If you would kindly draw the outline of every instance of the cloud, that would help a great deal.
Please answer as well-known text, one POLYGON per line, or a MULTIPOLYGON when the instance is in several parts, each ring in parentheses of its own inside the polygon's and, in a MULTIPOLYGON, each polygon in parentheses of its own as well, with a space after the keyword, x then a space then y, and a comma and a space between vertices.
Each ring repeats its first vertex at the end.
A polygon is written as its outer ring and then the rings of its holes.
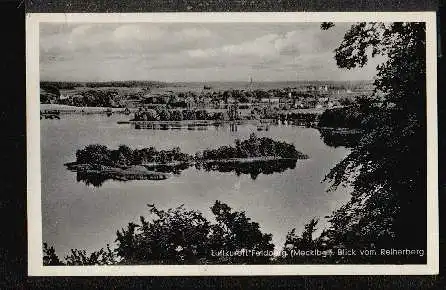
POLYGON ((88 31, 94 26, 92 25, 88 25, 89 24, 85 25, 81 25, 74 28, 73 29, 71 32, 71 36, 73 37, 80 36, 80 37, 85 36, 88 31))
POLYGON ((234 45, 229 45, 222 47, 222 52, 232 55, 247 56, 255 56, 262 57, 271 55, 275 53, 274 41, 277 39, 277 35, 273 34, 268 34, 255 39, 251 41, 247 41, 240 44, 234 45))
POLYGON ((211 31, 208 30, 203 28, 187 28, 182 30, 177 33, 174 35, 181 39, 196 39, 212 37, 212 35, 211 31))
MULTIPOLYGON (((319 37, 313 34, 305 34, 300 31, 290 31, 290 32, 278 34, 267 34, 254 39, 236 44, 226 45, 219 48, 198 49, 188 50, 187 55, 194 60, 194 67, 200 67, 223 66, 218 64, 224 63, 228 65, 246 65, 252 68, 261 69, 272 68, 277 67, 277 69, 304 67, 310 69, 309 64, 313 64, 310 68, 315 68, 315 61, 319 62, 319 67, 326 63, 328 58, 333 58, 333 53, 325 47, 320 47, 319 37)), ((181 66, 181 63, 177 63, 175 67, 181 66)))
POLYGON ((111 39, 117 42, 124 41, 146 41, 155 40, 159 39, 164 36, 166 32, 162 29, 156 26, 151 26, 143 27, 140 25, 130 24, 126 24, 128 25, 123 25, 118 27, 111 32, 112 37, 111 39))
POLYGON ((168 27, 157 24, 126 24, 122 25, 110 24, 82 24, 77 26, 68 27, 67 31, 54 34, 46 34, 45 30, 41 31, 41 40, 40 45, 42 53, 54 53, 73 52, 82 53, 96 51, 103 53, 114 52, 120 52, 124 54, 135 52, 161 52, 177 51, 189 47, 193 47, 197 41, 212 37, 212 33, 204 28, 186 28, 173 31, 169 30, 168 27))
POLYGON ((370 78, 375 74, 374 66, 353 74, 340 70, 333 59, 333 49, 338 46, 349 24, 339 24, 331 31, 321 31, 318 24, 303 24, 289 23, 277 24, 221 23, 207 24, 182 23, 176 24, 158 23, 100 24, 59 24, 41 24, 40 57, 41 75, 43 79, 64 80, 95 80, 148 79, 165 81, 246 80, 248 75, 255 75, 259 78, 271 80, 289 80, 298 77, 311 79, 370 78))

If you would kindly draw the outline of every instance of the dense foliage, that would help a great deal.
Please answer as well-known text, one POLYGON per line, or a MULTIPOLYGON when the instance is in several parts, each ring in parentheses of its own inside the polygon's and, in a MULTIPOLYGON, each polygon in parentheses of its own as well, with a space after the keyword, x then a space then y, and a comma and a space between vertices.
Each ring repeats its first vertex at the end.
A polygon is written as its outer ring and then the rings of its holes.
POLYGON ((76 161, 65 164, 68 169, 76 172, 76 181, 99 187, 107 180, 114 180, 121 181, 149 179, 154 180, 162 180, 168 178, 167 173, 180 174, 184 170, 192 166, 199 170, 226 172, 235 172, 238 176, 242 174, 249 174, 253 180, 260 174, 271 174, 295 168, 297 159, 305 159, 309 157, 296 150, 294 145, 264 137, 259 139, 255 134, 251 134, 250 138, 242 141, 236 139, 235 146, 222 146, 216 149, 207 149, 192 155, 182 153, 178 147, 168 150, 157 150, 153 147, 138 149, 132 149, 125 145, 121 145, 116 149, 110 149, 103 145, 95 144, 90 145, 76 151, 76 161))
POLYGON ((251 133, 249 138, 244 140, 235 139, 235 146, 222 146, 217 149, 212 149, 204 150, 199 158, 205 160, 212 160, 236 158, 248 158, 265 157, 288 158, 304 159, 308 157, 304 154, 296 150, 294 144, 290 144, 285 142, 277 141, 267 137, 257 137, 255 133, 251 133))
POLYGON ((288 232, 283 250, 286 254, 283 254, 278 261, 282 263, 295 264, 318 263, 328 263, 333 262, 331 255, 330 248, 328 248, 325 239, 325 231, 318 237, 313 238, 319 220, 313 218, 304 226, 304 230, 301 235, 297 234, 295 228, 288 232), (302 254, 300 255, 295 253, 300 252, 315 251, 316 249, 320 253, 302 254))
POLYGON ((64 264, 59 258, 56 254, 55 251, 54 247, 49 247, 47 243, 43 243, 43 263, 44 265, 53 266, 63 265, 64 264))
POLYGON ((349 128, 352 129, 366 129, 367 123, 369 117, 375 114, 379 114, 381 109, 369 98, 364 97, 356 99, 354 103, 347 106, 338 108, 326 109, 319 118, 318 125, 320 127, 349 128))
POLYGON ((349 129, 329 128, 319 128, 320 136, 323 142, 328 146, 332 147, 336 147, 343 146, 341 147, 351 148, 357 146, 360 139, 361 139, 363 132, 362 130, 349 129))
POLYGON ((152 205, 148 205, 151 216, 149 220, 141 216, 139 223, 129 223, 127 227, 117 231, 116 248, 112 251, 109 246, 105 250, 101 249, 90 254, 83 250, 77 250, 73 249, 69 255, 65 257, 65 261, 61 261, 54 252, 54 248, 50 248, 44 243, 44 265, 93 265, 130 264, 136 265, 149 264, 242 264, 246 263, 253 264, 261 264, 266 263, 271 259, 271 255, 265 251, 271 252, 275 247, 271 242, 271 235, 262 233, 258 223, 251 221, 244 212, 233 211, 229 206, 217 200, 211 208, 215 222, 208 221, 199 211, 187 210, 182 206, 167 210, 161 210, 152 205), (244 250, 251 250, 255 252, 248 255, 233 255, 244 250))
POLYGON ((192 157, 187 154, 180 152, 179 146, 169 150, 157 150, 153 147, 138 149, 132 149, 125 145, 121 145, 115 150, 107 148, 105 145, 93 144, 92 145, 88 145, 83 149, 76 150, 76 163, 87 163, 85 164, 93 163, 111 166, 122 166, 137 165, 145 163, 160 163, 183 162, 187 162, 192 157))
POLYGON ((40 92, 40 103, 43 104, 53 104, 58 102, 59 95, 57 93, 57 95, 46 91, 43 89, 41 89, 40 92))
MULTIPOLYGON (((351 184, 354 188, 351 200, 331 216, 331 225, 326 235, 333 246, 354 247, 394 247, 425 248, 426 236, 426 118, 425 114, 426 92, 425 23, 359 23, 352 26, 335 52, 338 66, 349 69, 364 66, 370 56, 383 55, 386 60, 378 68, 375 84, 374 102, 380 109, 366 114, 363 118, 362 125, 366 130, 358 144, 347 157, 336 165, 327 176, 334 188, 342 184, 351 184)), ((395 257, 396 261, 404 261, 404 257, 395 257)))
POLYGON ((228 120, 227 112, 210 112, 201 109, 195 110, 169 109, 159 107, 155 109, 141 109, 137 112, 135 112, 134 121, 171 121, 194 120, 228 120))
POLYGON ((59 98, 60 94, 59 88, 57 86, 50 84, 41 84, 40 89, 40 103, 44 104, 55 103, 56 103, 59 98))
POLYGON ((116 255, 108 244, 105 249, 101 248, 100 250, 92 252, 93 253, 88 254, 85 250, 71 249, 70 253, 65 258, 65 264, 69 266, 73 265, 111 265, 116 264, 117 260, 116 255))
POLYGON ((116 91, 110 90, 90 90, 83 92, 71 97, 59 100, 58 103, 61 104, 82 107, 88 106, 89 107, 125 107, 122 103, 122 99, 116 91))

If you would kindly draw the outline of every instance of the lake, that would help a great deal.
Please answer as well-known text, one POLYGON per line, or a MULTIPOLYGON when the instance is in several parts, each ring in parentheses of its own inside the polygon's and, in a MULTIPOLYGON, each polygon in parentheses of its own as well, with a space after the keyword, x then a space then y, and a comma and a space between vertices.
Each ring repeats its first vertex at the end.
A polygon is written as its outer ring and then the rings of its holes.
POLYGON ((317 129, 286 125, 271 125, 268 131, 257 131, 256 126, 247 124, 234 126, 228 124, 216 127, 210 126, 203 130, 164 130, 136 129, 130 124, 117 124, 117 121, 129 120, 130 116, 115 114, 109 117, 102 115, 62 115, 60 120, 41 119, 42 194, 43 241, 55 246, 57 255, 62 258, 73 248, 90 251, 105 247, 107 243, 114 244, 117 230, 123 228, 131 221, 139 221, 140 216, 149 216, 147 204, 154 204, 161 209, 167 209, 184 204, 185 208, 198 210, 212 220, 210 208, 217 199, 226 203, 234 210, 245 211, 248 217, 260 224, 262 232, 273 234, 273 242, 278 249, 283 246, 287 232, 295 227, 300 234, 305 223, 315 216, 321 218, 320 229, 324 224, 324 217, 336 209, 349 198, 348 189, 343 188, 335 192, 326 192, 327 184, 321 182, 323 178, 334 165, 348 154, 348 149, 342 146, 332 147, 324 143, 317 129), (76 180, 76 173, 66 169, 64 163, 74 161, 76 150, 93 143, 101 144, 115 148, 122 144, 135 148, 154 146, 158 149, 166 149, 179 146, 184 153, 194 153, 200 150, 233 144, 235 138, 246 139, 251 132, 278 140, 294 143, 297 150, 309 155, 309 159, 297 161, 296 166, 280 173, 260 174, 254 179, 248 174, 199 170, 192 167, 184 170, 178 175, 165 180, 142 180, 126 182, 107 180, 99 188, 76 180))

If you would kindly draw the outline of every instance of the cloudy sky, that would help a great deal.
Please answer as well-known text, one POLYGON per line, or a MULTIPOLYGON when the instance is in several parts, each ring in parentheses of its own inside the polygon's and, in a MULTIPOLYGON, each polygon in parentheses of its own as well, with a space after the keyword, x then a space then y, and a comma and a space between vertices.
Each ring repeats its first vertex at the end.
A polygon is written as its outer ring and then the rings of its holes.
POLYGON ((177 81, 249 81, 250 76, 256 81, 330 80, 370 80, 376 73, 376 63, 371 63, 365 68, 350 71, 337 68, 332 52, 339 44, 350 25, 345 23, 338 24, 330 31, 321 31, 318 23, 285 23, 281 24, 237 23, 180 23, 90 24, 40 23, 40 68, 41 80, 81 81, 142 80, 177 81))

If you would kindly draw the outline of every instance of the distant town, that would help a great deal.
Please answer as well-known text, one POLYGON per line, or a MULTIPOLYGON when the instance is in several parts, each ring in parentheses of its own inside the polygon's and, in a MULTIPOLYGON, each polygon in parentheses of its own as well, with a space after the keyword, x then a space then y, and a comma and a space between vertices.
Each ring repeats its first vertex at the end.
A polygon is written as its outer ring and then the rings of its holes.
POLYGON ((40 102, 44 105, 41 112, 44 116, 56 115, 61 112, 100 113, 106 113, 121 112, 129 114, 134 113, 133 121, 172 121, 195 120, 245 120, 274 119, 284 115, 288 118, 290 114, 302 114, 319 115, 327 109, 344 107, 354 103, 357 98, 369 95, 373 88, 371 82, 351 82, 347 83, 335 82, 300 82, 293 85, 291 82, 283 83, 258 83, 248 82, 235 84, 231 83, 231 88, 225 88, 225 84, 199 83, 169 83, 136 81, 132 82, 121 82, 83 83, 55 82, 41 82, 40 102))

